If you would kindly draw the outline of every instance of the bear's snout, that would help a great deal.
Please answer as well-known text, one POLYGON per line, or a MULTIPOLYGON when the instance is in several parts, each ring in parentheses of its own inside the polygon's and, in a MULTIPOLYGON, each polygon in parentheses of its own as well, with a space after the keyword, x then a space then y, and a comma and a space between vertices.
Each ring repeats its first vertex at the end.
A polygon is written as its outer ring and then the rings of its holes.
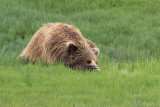
POLYGON ((100 71, 100 70, 97 65, 91 65, 92 70, 99 71, 100 71))

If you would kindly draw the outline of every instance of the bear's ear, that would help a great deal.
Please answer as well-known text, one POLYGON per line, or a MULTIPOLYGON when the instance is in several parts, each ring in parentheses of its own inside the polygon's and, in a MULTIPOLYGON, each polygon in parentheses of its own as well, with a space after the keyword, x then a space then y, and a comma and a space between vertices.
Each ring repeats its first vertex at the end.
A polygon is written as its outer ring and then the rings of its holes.
POLYGON ((78 48, 73 42, 69 42, 68 44, 67 42, 68 52, 69 53, 75 52, 78 48))
POLYGON ((92 48, 92 51, 96 54, 94 55, 99 56, 100 50, 97 48, 92 48))

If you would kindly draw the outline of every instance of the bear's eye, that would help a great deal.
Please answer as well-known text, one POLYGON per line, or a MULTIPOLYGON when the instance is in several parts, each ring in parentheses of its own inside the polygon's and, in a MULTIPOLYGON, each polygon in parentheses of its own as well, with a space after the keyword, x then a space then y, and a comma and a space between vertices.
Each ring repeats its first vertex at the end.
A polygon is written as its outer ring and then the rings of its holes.
POLYGON ((88 64, 90 64, 92 62, 88 60, 87 63, 88 64))

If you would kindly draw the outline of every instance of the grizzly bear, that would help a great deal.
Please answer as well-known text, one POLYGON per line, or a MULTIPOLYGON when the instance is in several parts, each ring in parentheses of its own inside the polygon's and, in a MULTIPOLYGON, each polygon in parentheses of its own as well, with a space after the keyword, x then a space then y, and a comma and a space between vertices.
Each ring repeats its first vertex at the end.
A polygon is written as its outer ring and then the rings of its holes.
POLYGON ((27 47, 25 48, 20 56, 20 58, 25 60, 28 61, 34 62, 38 61, 42 61, 47 64, 55 64, 59 62, 61 62, 65 65, 75 69, 81 69, 86 70, 84 69, 93 70, 99 70, 98 65, 98 58, 99 50, 93 42, 84 38, 78 28, 74 27, 74 26, 63 23, 48 23, 50 24, 46 24, 37 31, 33 36, 27 47))

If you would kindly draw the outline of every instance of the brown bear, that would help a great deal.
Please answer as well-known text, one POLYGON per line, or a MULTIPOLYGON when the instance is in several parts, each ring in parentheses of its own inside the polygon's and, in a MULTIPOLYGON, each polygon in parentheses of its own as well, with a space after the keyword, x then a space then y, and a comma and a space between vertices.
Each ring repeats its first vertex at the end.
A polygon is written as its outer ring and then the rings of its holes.
POLYGON ((20 56, 21 59, 26 59, 24 60, 34 62, 38 61, 42 61, 48 64, 54 64, 60 62, 65 63, 63 64, 72 68, 79 69, 99 70, 98 65, 98 58, 99 50, 93 42, 84 38, 79 30, 75 27, 74 26, 63 23, 48 23, 50 24, 46 24, 37 31, 32 38, 28 45, 24 50, 20 56))

